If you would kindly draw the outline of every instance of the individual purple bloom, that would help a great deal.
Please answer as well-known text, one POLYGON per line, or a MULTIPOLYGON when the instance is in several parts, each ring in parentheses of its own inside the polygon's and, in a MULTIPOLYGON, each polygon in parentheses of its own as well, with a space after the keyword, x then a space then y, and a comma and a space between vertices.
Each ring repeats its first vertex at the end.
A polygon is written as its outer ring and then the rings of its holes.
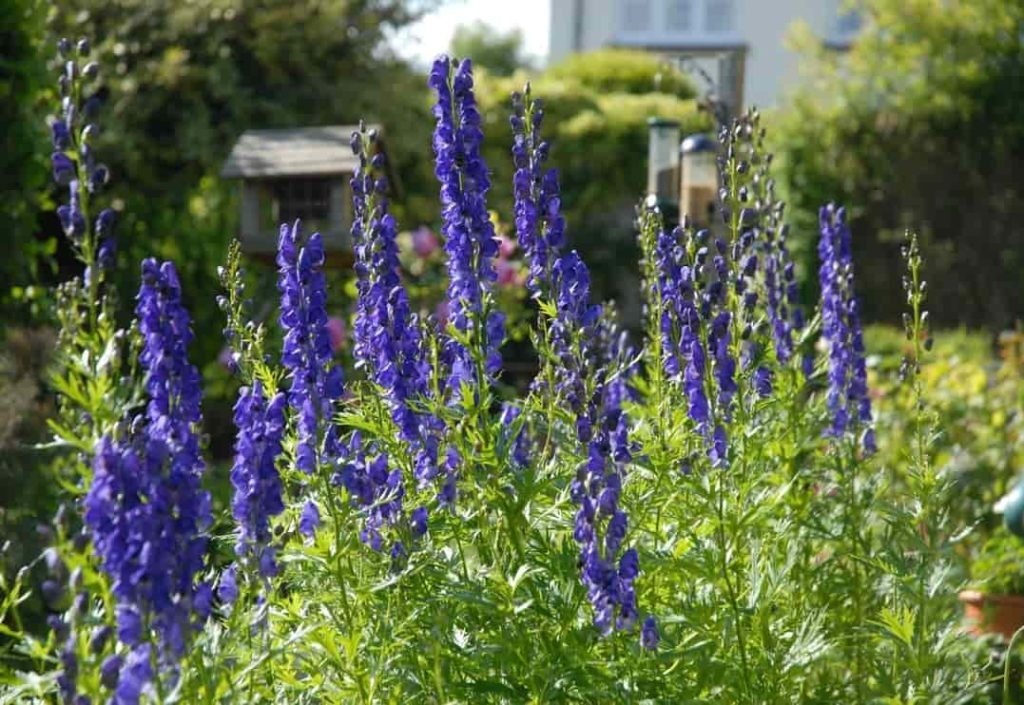
POLYGON ((645 619, 641 631, 640 641, 642 648, 649 650, 653 650, 657 648, 660 638, 658 633, 656 621, 653 615, 648 615, 645 619))
POLYGON ((282 351, 282 363, 287 370, 289 380, 288 403, 297 414, 297 442, 295 452, 296 467, 309 475, 322 462, 339 456, 340 447, 333 421, 336 406, 343 393, 343 373, 341 367, 333 363, 326 307, 326 282, 323 270, 325 255, 322 237, 318 232, 306 239, 301 236, 300 224, 297 220, 292 226, 281 225, 277 256, 278 272, 278 287, 281 297, 280 321, 285 333, 282 351))
POLYGON ((67 123, 62 119, 55 119, 51 124, 51 131, 53 148, 59 152, 61 152, 69 148, 71 144, 71 138, 67 123))
POLYGON ((441 186, 442 216, 448 272, 449 323, 456 333, 446 341, 444 350, 450 371, 448 386, 454 398, 460 397, 463 382, 475 389, 486 383, 479 375, 478 360, 486 377, 493 377, 500 371, 501 361, 499 349, 504 337, 503 318, 493 305, 493 287, 497 276, 494 263, 499 247, 487 207, 486 196, 490 186, 489 173, 480 151, 483 135, 473 87, 472 65, 468 59, 459 63, 443 55, 434 61, 428 83, 438 96, 433 111, 437 122, 434 133, 435 174, 441 186))
POLYGON ((711 437, 711 444, 708 450, 708 456, 713 467, 720 467, 728 463, 727 455, 728 451, 727 438, 725 428, 721 425, 717 425, 711 437))
POLYGON ((769 397, 772 393, 773 385, 773 373, 770 367, 760 366, 755 370, 754 377, 754 386, 756 391, 760 397, 765 398, 769 397))
POLYGON ((200 484, 205 467, 199 453, 200 376, 187 357, 192 334, 189 316, 182 304, 180 287, 174 265, 149 259, 142 263, 142 281, 135 309, 143 345, 139 359, 145 374, 146 410, 116 442, 108 435, 97 444, 93 465, 93 480, 84 501, 85 521, 104 570, 112 579, 112 592, 117 601, 118 637, 126 645, 157 643, 164 666, 173 671, 185 650, 190 633, 206 616, 196 605, 202 588, 195 580, 204 567, 207 542, 205 532, 211 521, 209 495, 200 484))
MULTIPOLYGON (((821 237, 818 248, 822 314, 822 335, 828 345, 828 378, 827 405, 832 421, 826 435, 838 437, 863 427, 870 429, 872 421, 871 402, 868 394, 865 350, 857 302, 855 298, 851 231, 846 221, 846 209, 829 204, 820 210, 821 237)), ((864 450, 873 453, 874 438, 872 434, 865 437, 864 450)))
POLYGON ((52 169, 54 181, 61 186, 69 185, 75 177, 76 173, 74 162, 66 155, 62 152, 53 152, 51 159, 52 169))
POLYGON ((522 415, 522 409, 517 405, 507 402, 503 407, 500 421, 506 434, 506 442, 508 443, 509 453, 513 466, 521 469, 529 465, 530 444, 525 424, 519 423, 519 430, 512 436, 512 429, 522 415))
POLYGON ((86 234, 87 224, 81 209, 78 184, 78 180, 71 180, 69 189, 70 195, 68 204, 59 206, 57 210, 58 219, 66 236, 77 242, 86 234))
POLYGON ((514 219, 517 236, 529 263, 527 285, 533 297, 546 293, 552 279, 552 268, 564 243, 565 220, 560 211, 560 193, 557 170, 544 168, 549 150, 548 143, 542 140, 541 133, 543 106, 541 100, 533 100, 528 84, 523 95, 513 93, 513 114, 510 120, 513 131, 513 160, 516 170, 513 177, 514 207, 514 219))
POLYGON ((102 684, 107 688, 112 690, 117 687, 119 676, 123 663, 123 658, 118 654, 112 654, 104 659, 100 667, 100 679, 102 684))
POLYGON ((428 509, 422 506, 415 509, 411 515, 410 522, 414 535, 419 536, 426 534, 428 527, 428 509))
POLYGON ((230 475, 234 491, 231 505, 233 516, 238 526, 238 539, 235 547, 236 555, 241 559, 251 561, 263 577, 268 578, 278 573, 271 544, 270 519, 284 511, 281 481, 275 464, 282 452, 282 439, 285 427, 285 394, 277 393, 268 402, 259 381, 251 386, 241 388, 234 412, 234 419, 237 429, 234 461, 230 475))
POLYGON ((117 705, 138 705, 144 692, 148 689, 154 675, 151 663, 151 647, 147 644, 143 644, 133 649, 129 654, 122 667, 118 676, 114 698, 111 700, 117 705))
POLYGON ((304 506, 300 516, 299 531, 302 535, 308 538, 313 537, 321 521, 319 510, 316 504, 312 501, 307 501, 304 506))
POLYGON ((239 590, 237 582, 237 573, 235 565, 231 565, 225 570, 221 576, 217 594, 219 599, 226 604, 233 604, 238 598, 239 594, 239 590))

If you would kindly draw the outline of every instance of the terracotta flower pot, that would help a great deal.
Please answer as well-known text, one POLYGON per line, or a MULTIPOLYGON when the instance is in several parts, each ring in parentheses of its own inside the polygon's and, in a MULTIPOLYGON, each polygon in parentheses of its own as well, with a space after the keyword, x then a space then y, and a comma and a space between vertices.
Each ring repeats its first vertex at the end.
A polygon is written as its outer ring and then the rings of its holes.
POLYGON ((1024 596, 1014 595, 992 595, 971 590, 960 592, 959 599, 963 603, 969 632, 975 635, 980 635, 988 633, 1000 634, 1009 640, 1018 629, 1024 625, 1024 596))

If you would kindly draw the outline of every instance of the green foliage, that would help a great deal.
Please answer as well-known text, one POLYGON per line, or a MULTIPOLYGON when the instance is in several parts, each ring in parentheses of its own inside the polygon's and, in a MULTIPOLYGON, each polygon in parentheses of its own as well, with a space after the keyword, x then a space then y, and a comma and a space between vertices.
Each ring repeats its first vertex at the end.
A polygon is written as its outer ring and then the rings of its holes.
POLYGON ((451 52, 454 56, 471 57, 475 66, 484 68, 496 75, 507 76, 519 69, 528 67, 530 61, 524 54, 524 40, 522 30, 517 28, 504 33, 482 21, 467 25, 461 25, 457 27, 451 41, 451 52))
POLYGON ((7 323, 17 303, 24 299, 24 289, 13 293, 7 283, 17 282, 28 283, 25 274, 35 275, 41 262, 53 254, 56 238, 51 236, 38 242, 33 236, 41 202, 40 195, 47 170, 44 127, 38 122, 37 95, 45 80, 42 62, 39 58, 42 22, 41 5, 33 0, 1 0, 0 15, 5 19, 0 34, 0 161, 0 278, 4 283, 0 293, 0 314, 7 323))
POLYGON ((896 256, 900 234, 909 226, 919 231, 930 256, 928 263, 936 324, 984 326, 996 329, 1011 325, 1023 313, 1017 289, 1024 273, 1020 224, 1024 209, 1018 176, 1022 172, 1024 88, 1018 78, 1024 70, 1024 3, 1019 0, 867 0, 860 4, 865 27, 848 52, 838 53, 825 48, 805 27, 794 43, 804 52, 807 81, 782 113, 775 143, 781 158, 781 178, 793 211, 795 234, 804 233, 803 265, 812 272, 818 207, 829 200, 840 200, 850 207, 854 232, 861 233, 855 245, 865 313, 872 320, 896 321, 899 274, 896 256))
POLYGON ((1024 595, 1024 541, 1013 535, 1004 527, 999 526, 984 544, 972 563, 971 570, 972 587, 991 595, 1024 595))
POLYGON ((624 49, 604 49, 597 51, 573 54, 546 71, 545 76, 554 81, 574 82, 597 93, 624 93, 640 95, 656 92, 662 92, 683 100, 696 97, 696 93, 689 77, 675 66, 659 59, 649 52, 624 49))
MULTIPOLYGON (((433 193, 429 162, 426 88, 424 80, 391 54, 385 38, 438 4, 439 0, 347 0, 343 2, 272 0, 257 3, 240 0, 202 0, 187 3, 140 0, 69 0, 50 9, 50 36, 94 36, 94 54, 104 68, 98 92, 103 98, 103 132, 95 150, 112 169, 112 193, 120 199, 121 215, 117 230, 124 263, 155 255, 176 258, 186 292, 207 291, 217 285, 208 263, 223 260, 228 243, 238 230, 237 184, 220 179, 219 169, 238 136, 246 129, 353 123, 361 118, 386 125, 391 153, 408 192, 433 193)), ((190 299, 201 332, 194 355, 201 369, 216 357, 223 344, 217 312, 190 299)), ((431 217, 423 199, 410 198, 403 214, 420 221, 431 217)), ((123 291, 135 290, 138 274, 134 264, 119 272, 118 281, 123 291)))

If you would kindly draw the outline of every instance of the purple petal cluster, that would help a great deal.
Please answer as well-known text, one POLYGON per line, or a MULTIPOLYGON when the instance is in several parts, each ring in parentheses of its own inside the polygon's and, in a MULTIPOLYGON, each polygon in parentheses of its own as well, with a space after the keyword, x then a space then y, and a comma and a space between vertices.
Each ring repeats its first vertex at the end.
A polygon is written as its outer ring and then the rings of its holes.
POLYGON ((283 393, 277 393, 268 400, 260 382, 254 382, 252 386, 241 388, 234 410, 234 419, 237 430, 234 461, 230 476, 234 491, 231 505, 232 514, 238 525, 238 538, 235 549, 238 559, 250 562, 261 576, 267 579, 278 574, 275 549, 271 546, 270 519, 284 511, 281 482, 275 463, 282 451, 282 438, 284 433, 286 398, 283 393))
POLYGON ((630 394, 626 378, 611 374, 611 366, 595 367, 597 330, 601 316, 601 307, 590 304, 590 273, 577 253, 572 252, 558 259, 552 270, 552 288, 555 293, 556 315, 550 328, 551 346, 560 366, 555 392, 575 417, 576 440, 587 459, 579 467, 571 486, 571 497, 579 507, 575 517, 574 538, 580 546, 581 578, 594 611, 594 622, 603 635, 615 629, 630 630, 638 617, 634 581, 639 571, 638 555, 634 549, 622 550, 628 524, 627 514, 618 506, 626 467, 632 459, 633 449, 629 441, 628 421, 621 405, 630 394))
POLYGON ((207 543, 205 532, 211 520, 209 495, 200 485, 205 466, 200 456, 198 434, 201 390, 199 372, 188 361, 187 350, 192 337, 189 315, 182 304, 180 286, 173 264, 147 259, 142 264, 142 285, 138 294, 136 312, 143 343, 140 361, 146 375, 145 387, 149 400, 144 418, 140 416, 119 440, 104 436, 95 450, 93 480, 85 500, 85 519, 104 570, 110 575, 117 608, 119 639, 133 650, 121 673, 122 682, 117 690, 146 681, 136 664, 153 639, 162 662, 171 669, 184 652, 192 629, 201 624, 210 611, 210 586, 196 583, 196 577, 203 568, 207 543))
MULTIPOLYGON (((401 469, 389 461, 388 454, 380 450, 375 442, 364 442, 357 430, 348 443, 348 451, 338 473, 337 480, 347 489, 355 504, 363 508, 366 516, 360 535, 361 540, 375 550, 381 550, 384 540, 381 532, 387 527, 394 526, 403 516, 403 504, 405 489, 401 469)), ((423 515, 424 527, 426 519, 423 515)))
POLYGON ((309 475, 324 460, 336 458, 341 450, 332 419, 336 406, 343 393, 343 374, 341 366, 333 364, 326 306, 326 284, 323 269, 325 254, 322 236, 316 232, 306 240, 302 237, 300 225, 298 221, 291 226, 281 225, 277 257, 278 271, 278 287, 281 297, 280 323, 285 332, 281 359, 289 377, 288 403, 297 413, 296 466, 309 475))
POLYGON ((434 61, 428 83, 438 96, 433 111, 436 121, 433 142, 436 163, 435 174, 441 185, 442 216, 448 272, 449 322, 455 334, 446 341, 444 353, 451 372, 448 386, 457 397, 464 382, 475 388, 486 384, 485 376, 492 377, 500 371, 501 361, 499 349, 504 337, 504 315, 492 306, 492 288, 497 276, 494 261, 500 249, 487 208, 486 195, 490 187, 488 170, 480 151, 483 134, 473 89, 472 65, 468 59, 457 62, 443 55, 434 61))
POLYGON ((557 170, 543 168, 549 152, 549 144, 540 137, 543 115, 543 101, 532 99, 528 83, 523 94, 513 93, 513 114, 510 119, 514 137, 512 151, 515 170, 513 179, 515 228, 519 242, 529 262, 529 274, 527 286, 534 297, 547 293, 545 288, 551 280, 553 266, 565 241, 565 221, 560 211, 560 192, 557 170))
POLYGON ((874 434, 870 427, 872 420, 871 402, 868 394, 865 349, 857 302, 855 297, 851 231, 847 223, 845 209, 829 203, 820 210, 819 273, 822 302, 822 334, 828 345, 828 382, 827 405, 832 419, 827 434, 835 438, 860 428, 866 429, 864 447, 867 452, 874 452, 874 434))
POLYGON ((378 152, 371 157, 367 154, 375 141, 372 135, 369 141, 358 131, 352 135, 352 148, 360 161, 360 166, 351 181, 355 219, 352 228, 358 291, 355 330, 355 354, 357 366, 365 368, 369 377, 385 391, 390 404, 392 418, 402 439, 410 443, 418 443, 421 435, 421 421, 410 402, 427 393, 429 372, 424 356, 417 318, 411 313, 408 294, 400 278, 395 219, 388 210, 386 178, 373 176, 384 164, 384 153, 378 152))
POLYGON ((587 450, 587 459, 579 468, 570 489, 572 498, 579 506, 575 519, 574 537, 581 547, 581 575, 594 611, 594 622, 603 635, 614 629, 630 630, 638 617, 634 581, 640 568, 635 548, 622 551, 629 520, 619 504, 626 464, 632 460, 632 449, 629 442, 627 418, 619 405, 624 396, 623 380, 613 380, 600 385, 588 413, 596 422, 589 433, 578 439, 587 450))
MULTIPOLYGON (((384 390, 398 434, 406 442, 414 458, 413 472, 420 486, 426 486, 438 476, 437 455, 444 423, 431 415, 417 411, 414 403, 428 397, 430 372, 417 319, 411 314, 407 291, 400 279, 395 219, 388 211, 386 179, 374 175, 384 164, 384 153, 369 154, 376 141, 374 134, 353 133, 351 145, 361 164, 351 182, 355 217, 352 230, 356 259, 357 286, 356 341, 355 350, 357 365, 366 369, 368 376, 384 390)), ((354 499, 369 514, 361 538, 378 551, 382 544, 381 529, 396 522, 401 515, 402 501, 405 492, 401 473, 397 468, 388 470, 387 454, 379 453, 368 463, 358 436, 337 479, 345 485, 354 499)), ((415 509, 414 533, 423 534, 428 513, 425 506, 415 509)))

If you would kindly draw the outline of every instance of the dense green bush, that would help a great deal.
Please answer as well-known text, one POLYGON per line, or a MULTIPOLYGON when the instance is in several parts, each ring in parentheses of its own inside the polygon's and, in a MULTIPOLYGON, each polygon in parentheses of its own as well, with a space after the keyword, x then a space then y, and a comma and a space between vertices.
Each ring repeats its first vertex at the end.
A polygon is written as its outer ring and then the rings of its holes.
POLYGON ((1024 205, 1019 176, 1024 170, 1024 131, 1020 117, 1024 107, 1024 31, 1024 3, 1019 0, 867 0, 859 4, 865 25, 848 52, 834 52, 805 30, 795 40, 804 54, 805 81, 783 110, 775 138, 785 185, 804 266, 814 271, 813 236, 820 202, 837 197, 850 205, 851 216, 858 232, 857 259, 862 276, 865 316, 894 324, 899 314, 899 273, 895 258, 903 229, 911 227, 919 231, 928 251, 936 324, 982 326, 997 330, 1011 326, 1023 313, 1018 285, 1024 277, 1022 222, 1024 205))

